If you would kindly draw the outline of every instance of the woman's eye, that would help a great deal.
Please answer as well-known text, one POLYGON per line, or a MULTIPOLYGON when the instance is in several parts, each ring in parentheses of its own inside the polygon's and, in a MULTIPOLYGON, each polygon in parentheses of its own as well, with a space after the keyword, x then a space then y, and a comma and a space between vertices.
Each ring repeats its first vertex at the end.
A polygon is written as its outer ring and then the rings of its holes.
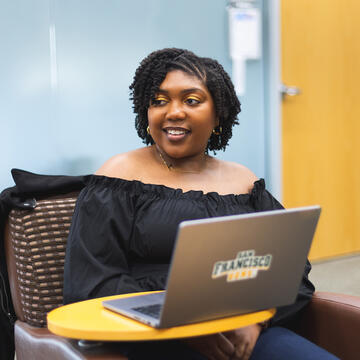
POLYGON ((152 99, 151 104, 155 106, 158 106, 163 105, 167 103, 167 100, 165 98, 159 97, 160 98, 156 98, 152 99))
POLYGON ((196 105, 200 103, 200 100, 195 98, 188 98, 184 101, 189 105, 196 105))

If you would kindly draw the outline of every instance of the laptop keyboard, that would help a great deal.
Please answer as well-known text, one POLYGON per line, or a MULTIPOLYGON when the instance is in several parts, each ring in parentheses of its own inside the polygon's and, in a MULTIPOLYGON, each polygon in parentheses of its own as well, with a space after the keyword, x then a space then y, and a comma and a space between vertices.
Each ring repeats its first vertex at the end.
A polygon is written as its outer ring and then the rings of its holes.
POLYGON ((161 307, 162 309, 162 304, 154 304, 150 305, 133 308, 131 309, 134 310, 143 314, 153 317, 157 319, 160 317, 161 307))

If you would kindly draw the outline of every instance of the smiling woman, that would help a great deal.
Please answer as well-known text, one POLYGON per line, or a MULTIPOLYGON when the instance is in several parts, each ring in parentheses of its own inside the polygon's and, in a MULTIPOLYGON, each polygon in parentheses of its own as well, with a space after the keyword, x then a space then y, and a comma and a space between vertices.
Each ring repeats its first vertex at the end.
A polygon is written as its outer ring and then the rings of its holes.
MULTIPOLYGON (((209 151, 224 150, 227 146, 240 109, 240 105, 229 77, 217 61, 207 58, 201 58, 189 51, 180 49, 163 49, 152 53, 142 61, 135 74, 131 89, 138 134, 148 146, 123 154, 116 155, 105 163, 95 174, 87 178, 87 184, 79 195, 67 244, 64 278, 64 302, 68 303, 96 297, 141 291, 161 290, 165 288, 169 265, 179 223, 184 220, 197 219, 278 209, 283 208, 265 188, 264 180, 260 180, 248 169, 240 164, 222 161, 209 155, 209 151)), ((234 359, 302 359, 306 358, 335 359, 332 355, 283 327, 304 307, 311 298, 314 288, 308 279, 309 262, 305 269, 297 300, 294 304, 279 308, 268 329, 264 330, 264 324, 256 324, 228 332, 180 341, 123 344, 123 351, 131 359, 234 359)))
POLYGON ((215 127, 219 125, 212 97, 205 85, 195 76, 189 75, 180 70, 173 70, 167 74, 158 91, 151 103, 148 110, 148 131, 154 142, 157 150, 162 156, 166 162, 171 164, 174 169, 181 167, 180 163, 184 163, 192 159, 194 164, 198 164, 204 170, 207 157, 205 152, 209 139, 215 127))
MULTIPOLYGON (((208 150, 215 150, 225 149, 232 134, 232 128, 237 123, 237 116, 240 111, 240 104, 234 90, 233 85, 228 75, 217 61, 207 58, 200 58, 191 52, 186 50, 178 49, 165 49, 153 53, 143 60, 135 74, 134 80, 130 88, 133 92, 134 110, 137 115, 136 120, 136 126, 139 136, 143 139, 146 144, 153 144, 152 138, 148 136, 145 130, 148 124, 147 113, 148 107, 151 101, 155 99, 155 91, 159 91, 160 84, 164 81, 168 73, 174 70, 179 70, 192 77, 194 81, 194 85, 201 83, 201 89, 205 88, 205 92, 210 92, 214 105, 216 114, 223 127, 221 136, 211 136, 209 139, 208 150), (151 72, 151 77, 147 76, 151 72)), ((194 100, 189 100, 189 102, 197 102, 196 96, 194 100)))
POLYGON ((136 130, 145 143, 150 146, 113 157, 98 170, 97 174, 134 180, 182 189, 183 191, 198 190, 205 193, 216 192, 222 195, 248 193, 257 179, 252 172, 240 164, 221 161, 209 155, 209 151, 225 150, 232 135, 232 127, 238 123, 237 116, 240 111, 240 104, 229 76, 218 62, 212 59, 198 57, 190 51, 179 49, 164 49, 153 53, 143 60, 136 72, 133 82, 130 87, 136 115, 136 130))

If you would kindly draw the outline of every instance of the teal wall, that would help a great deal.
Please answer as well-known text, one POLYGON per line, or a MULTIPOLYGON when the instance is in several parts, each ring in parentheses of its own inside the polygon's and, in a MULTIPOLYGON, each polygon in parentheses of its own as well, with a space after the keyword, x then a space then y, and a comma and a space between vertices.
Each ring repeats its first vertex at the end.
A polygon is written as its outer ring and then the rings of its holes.
MULTIPOLYGON (((12 184, 10 169, 15 167, 46 174, 81 174, 93 172, 110 156, 142 146, 141 142, 136 135, 128 88, 139 61, 153 50, 165 47, 178 47, 190 49, 199 55, 216 58, 231 75, 231 61, 228 55, 227 0, 138 0, 134 1, 108 0, 0 0, 0 121, 1 125, 0 190, 12 184), (51 23, 55 24, 56 34, 56 55, 58 86, 52 89, 50 85, 50 61, 49 28, 51 23)), ((241 100, 243 109, 229 147, 225 153, 218 153, 217 157, 242 163, 251 168, 260 177, 266 177, 265 104, 264 100, 266 71, 268 59, 247 62, 247 93, 241 100)), ((264 44, 268 41, 264 30, 264 44)))

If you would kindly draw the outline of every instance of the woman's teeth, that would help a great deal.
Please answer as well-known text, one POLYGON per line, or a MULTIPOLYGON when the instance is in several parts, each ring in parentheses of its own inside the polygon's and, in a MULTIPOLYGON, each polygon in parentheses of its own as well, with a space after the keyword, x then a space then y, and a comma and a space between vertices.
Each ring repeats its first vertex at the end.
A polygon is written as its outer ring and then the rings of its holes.
POLYGON ((168 133, 172 135, 182 135, 186 133, 186 131, 184 130, 178 130, 172 129, 168 129, 167 132, 168 133))

